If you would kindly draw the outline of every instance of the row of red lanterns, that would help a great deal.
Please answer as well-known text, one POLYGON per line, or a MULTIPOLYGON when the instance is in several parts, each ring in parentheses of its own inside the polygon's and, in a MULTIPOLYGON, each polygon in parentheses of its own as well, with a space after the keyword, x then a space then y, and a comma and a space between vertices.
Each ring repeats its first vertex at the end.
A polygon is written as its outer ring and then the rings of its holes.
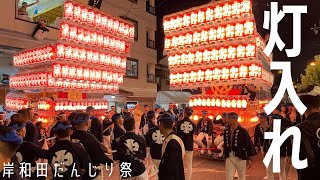
POLYGON ((60 26, 60 38, 69 41, 74 41, 78 43, 82 43, 100 48, 103 48, 115 51, 124 53, 128 50, 129 46, 129 42, 102 33, 98 33, 95 31, 67 23, 62 23, 60 26))
POLYGON ((209 82, 213 81, 226 80, 239 79, 256 77, 257 78, 261 78, 262 76, 262 67, 259 65, 252 64, 248 65, 245 65, 228 67, 209 69, 200 70, 196 71, 183 72, 179 73, 174 73, 174 72, 170 74, 170 84, 173 85, 181 85, 190 83, 203 82, 209 82))
POLYGON ((100 51, 96 51, 89 49, 81 48, 74 46, 63 44, 54 45, 46 46, 41 48, 37 48, 27 51, 22 52, 14 55, 13 60, 14 66, 22 66, 56 60, 56 58, 66 60, 72 60, 76 61, 80 63, 89 63, 95 65, 102 65, 114 68, 116 68, 116 70, 125 71, 126 65, 126 57, 109 54, 104 53, 100 51))
POLYGON ((57 58, 74 60, 78 62, 83 62, 93 64, 111 66, 111 67, 120 68, 121 70, 125 70, 126 66, 126 57, 124 57, 108 54, 101 52, 97 51, 93 51, 89 49, 79 48, 75 46, 60 44, 58 45, 57 46, 57 58))
POLYGON ((27 65, 39 62, 49 61, 54 59, 55 57, 55 46, 51 45, 46 45, 46 46, 38 48, 35 48, 31 50, 25 51, 18 53, 13 56, 13 62, 14 66, 20 66, 27 65))
POLYGON ((252 44, 245 44, 241 45, 233 46, 220 47, 220 49, 207 49, 203 51, 198 51, 186 53, 182 53, 170 55, 168 58, 169 67, 173 68, 177 65, 189 65, 205 63, 221 61, 243 58, 255 57, 256 53, 256 46, 252 44))
POLYGON ((107 31, 114 34, 128 38, 133 39, 134 35, 134 26, 123 20, 117 19, 109 15, 107 15, 101 12, 96 11, 80 5, 74 2, 69 1, 65 3, 64 8, 64 17, 67 19, 71 19, 72 21, 76 21, 84 23, 84 24, 93 26, 98 28, 102 28, 102 30, 107 31))
POLYGON ((55 111, 71 111, 82 110, 86 110, 86 108, 90 106, 94 107, 95 110, 107 110, 109 106, 109 104, 107 100, 102 100, 96 99, 98 100, 92 99, 85 99, 87 100, 76 101, 72 101, 58 100, 55 104, 55 111))
POLYGON ((6 97, 6 105, 5 105, 7 109, 14 110, 18 110, 28 108, 28 99, 26 98, 9 97, 6 97))
POLYGON ((94 92, 99 92, 118 93, 119 89, 119 85, 114 83, 100 83, 80 81, 68 81, 60 79, 57 79, 53 78, 51 74, 45 73, 32 73, 28 74, 23 74, 12 76, 10 79, 10 87, 13 88, 21 88, 25 90, 26 89, 36 87, 43 88, 47 87, 51 88, 55 88, 74 89, 87 91, 94 92))
POLYGON ((183 14, 179 14, 165 18, 163 24, 165 33, 166 32, 171 31, 198 25, 211 22, 222 20, 228 18, 238 17, 241 16, 246 15, 251 13, 251 1, 249 0, 234 0, 236 1, 227 2, 201 8, 187 12, 183 14))
POLYGON ((190 32, 189 33, 166 37, 165 42, 165 50, 174 48, 183 47, 190 47, 196 45, 205 44, 217 41, 218 40, 230 40, 234 38, 243 37, 249 36, 254 34, 255 29, 253 21, 247 21, 243 22, 234 24, 230 24, 223 26, 215 27, 208 29, 204 29, 200 31, 190 32))
POLYGON ((248 102, 248 100, 243 98, 228 98, 210 97, 191 97, 189 101, 189 106, 192 107, 212 107, 231 108, 247 108, 248 102))
POLYGON ((62 64, 54 64, 53 67, 52 74, 54 78, 58 78, 76 80, 83 80, 87 81, 104 82, 122 84, 123 82, 123 73, 115 73, 107 71, 89 68, 73 66, 62 64))

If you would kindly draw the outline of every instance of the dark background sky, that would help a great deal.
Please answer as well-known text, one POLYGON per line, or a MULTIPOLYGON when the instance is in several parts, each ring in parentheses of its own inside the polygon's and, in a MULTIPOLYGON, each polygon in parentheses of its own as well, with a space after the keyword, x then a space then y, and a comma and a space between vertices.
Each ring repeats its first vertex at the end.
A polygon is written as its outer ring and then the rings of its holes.
MULTIPOLYGON (((317 36, 309 29, 316 24, 320 27, 319 23, 320 19, 320 0, 278 0, 279 6, 281 10, 283 5, 307 5, 308 9, 308 14, 302 14, 301 30, 302 34, 301 36, 302 40, 301 48, 301 52, 299 56, 294 58, 288 58, 285 52, 285 48, 290 49, 292 48, 293 31, 293 19, 292 14, 286 14, 282 20, 279 25, 278 31, 281 38, 286 45, 281 53, 276 46, 273 51, 273 60, 276 61, 291 61, 292 71, 292 77, 294 81, 304 72, 306 65, 312 62, 314 55, 320 54, 320 31, 317 36)), ((163 16, 169 14, 205 4, 209 3, 211 0, 157 0, 157 15, 158 17, 157 22, 158 30, 156 39, 158 52, 158 60, 162 59, 163 55, 162 55, 164 44, 164 34, 163 30, 162 23, 163 16)), ((265 10, 270 10, 270 0, 253 0, 253 13, 255 17, 257 30, 263 38, 268 31, 263 29, 263 14, 265 10)), ((279 81, 279 74, 277 78, 279 81)))

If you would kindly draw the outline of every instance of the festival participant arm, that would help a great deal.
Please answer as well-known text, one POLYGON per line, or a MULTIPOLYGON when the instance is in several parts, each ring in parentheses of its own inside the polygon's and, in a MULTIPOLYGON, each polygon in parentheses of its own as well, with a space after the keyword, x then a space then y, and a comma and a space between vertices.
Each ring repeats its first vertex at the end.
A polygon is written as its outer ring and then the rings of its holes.
POLYGON ((32 152, 29 152, 34 154, 34 157, 39 158, 48 159, 50 158, 50 154, 48 150, 45 150, 36 145, 35 143, 29 142, 28 144, 31 151, 32 152))

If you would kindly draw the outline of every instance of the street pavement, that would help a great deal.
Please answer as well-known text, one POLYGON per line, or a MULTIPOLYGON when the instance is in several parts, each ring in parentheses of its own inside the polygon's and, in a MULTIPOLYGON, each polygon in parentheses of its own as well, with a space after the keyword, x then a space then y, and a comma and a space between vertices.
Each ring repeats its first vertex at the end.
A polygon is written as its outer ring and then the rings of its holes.
MULTIPOLYGON (((192 180, 225 180, 225 169, 224 162, 222 161, 218 161, 214 160, 206 159, 202 157, 199 157, 198 152, 194 152, 193 165, 193 175, 192 180)), ((262 157, 260 153, 253 158, 253 165, 251 168, 247 170, 246 175, 247 173, 246 180, 262 180, 266 176, 266 172, 264 164, 262 162, 262 157)), ((288 176, 288 180, 297 180, 297 174, 295 170, 291 167, 288 176)), ((279 175, 275 175, 275 180, 277 180, 279 175)))

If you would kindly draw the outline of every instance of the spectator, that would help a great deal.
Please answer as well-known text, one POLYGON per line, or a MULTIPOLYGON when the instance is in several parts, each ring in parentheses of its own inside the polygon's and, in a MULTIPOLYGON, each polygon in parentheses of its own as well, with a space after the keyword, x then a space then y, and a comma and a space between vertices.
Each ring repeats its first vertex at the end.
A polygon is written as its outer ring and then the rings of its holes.
POLYGON ((143 135, 145 135, 147 131, 148 122, 147 113, 148 113, 150 109, 148 105, 144 105, 144 112, 141 117, 139 128, 139 133, 143 135))
MULTIPOLYGON (((19 147, 17 151, 16 155, 14 159, 15 162, 20 164, 21 163, 29 163, 31 164, 31 168, 35 169, 36 167, 36 158, 47 158, 47 151, 42 149, 36 144, 32 142, 27 141, 23 141, 23 142, 19 147)), ((20 137, 25 138, 26 134, 26 124, 17 121, 13 121, 9 126, 16 130, 17 133, 20 137)), ((31 179, 34 179, 45 180, 45 177, 37 177, 37 176, 36 172, 32 172, 34 173, 31 173, 31 179)))
POLYGON ((5 121, 6 113, 4 112, 0 112, 0 126, 5 126, 5 121))
POLYGON ((304 114, 306 120, 297 126, 301 132, 301 138, 300 159, 308 158, 308 168, 298 170, 298 180, 316 180, 320 179, 320 147, 319 149, 320 133, 319 131, 320 127, 320 86, 309 86, 301 92, 300 97, 301 102, 307 107, 307 109, 304 114))
POLYGON ((54 131, 54 130, 58 124, 58 122, 61 122, 66 120, 66 114, 63 112, 61 112, 57 115, 55 124, 51 127, 50 133, 50 137, 54 137, 55 132, 54 131))
POLYGON ((139 134, 139 128, 141 120, 142 115, 143 113, 141 109, 140 110, 140 105, 138 104, 136 104, 134 110, 133 114, 135 121, 135 130, 136 134, 139 134))
POLYGON ((36 26, 34 31, 33 34, 34 39, 39 40, 43 40, 49 31, 49 30, 46 26, 46 21, 40 18, 38 20, 37 26, 36 26))
POLYGON ((96 137, 99 142, 103 143, 103 133, 102 124, 100 120, 96 117, 94 115, 94 108, 91 106, 89 106, 88 108, 87 106, 86 113, 89 114, 91 122, 90 132, 96 137))
POLYGON ((242 92, 240 93, 243 95, 248 95, 250 101, 254 101, 256 97, 256 87, 252 84, 248 86, 244 85, 244 88, 242 88, 242 92))
POLYGON ((17 179, 19 179, 20 178, 19 173, 19 168, 14 168, 14 174, 9 177, 4 175, 3 170, 4 172, 4 168, 3 165, 11 163, 12 159, 16 152, 19 147, 20 144, 22 144, 23 140, 20 136, 18 136, 16 132, 13 128, 4 126, 0 126, 0 165, 1 163, 0 170, 0 176, 2 180, 17 179))
POLYGON ((39 3, 39 0, 36 1, 36 2, 29 4, 26 2, 22 2, 22 6, 18 9, 18 17, 24 20, 31 21, 33 20, 28 16, 27 8, 33 6, 38 3, 39 3))
POLYGON ((159 180, 185 180, 184 168, 183 164, 183 160, 185 153, 185 148, 183 142, 178 136, 174 134, 173 127, 174 121, 175 121, 172 116, 168 115, 163 115, 159 120, 159 127, 161 134, 165 135, 165 140, 162 147, 162 152, 161 161, 159 167, 159 171, 158 176, 159 180))
POLYGON ((29 141, 38 145, 40 145, 38 141, 39 137, 39 135, 36 127, 32 122, 31 115, 30 111, 26 109, 21 109, 23 110, 19 110, 18 113, 20 117, 19 120, 19 122, 24 123, 26 123, 26 135, 24 139, 24 141, 29 141))

